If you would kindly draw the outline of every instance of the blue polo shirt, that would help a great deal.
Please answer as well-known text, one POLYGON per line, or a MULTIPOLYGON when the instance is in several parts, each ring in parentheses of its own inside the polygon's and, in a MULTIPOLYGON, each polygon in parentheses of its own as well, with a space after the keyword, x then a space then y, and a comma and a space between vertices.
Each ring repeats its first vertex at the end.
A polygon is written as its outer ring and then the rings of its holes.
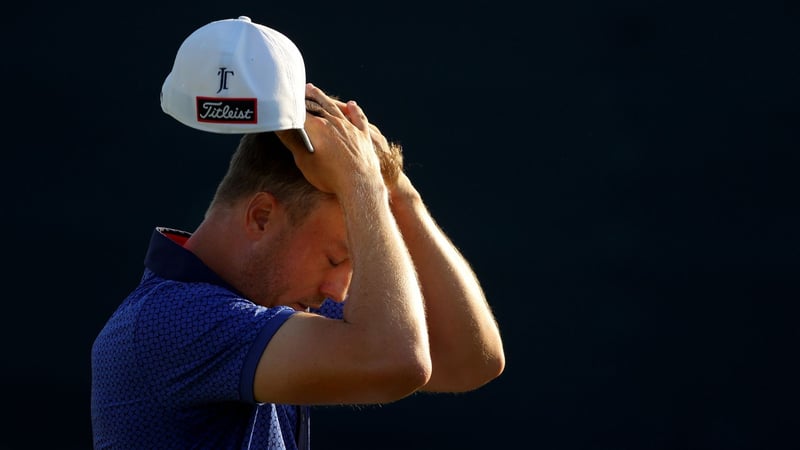
MULTIPOLYGON (((264 349, 276 331, 295 311, 288 307, 266 308, 255 304, 236 291, 183 246, 190 234, 179 230, 155 228, 145 260, 145 270, 140 283, 120 305, 97 336, 92 348, 91 417, 95 449, 308 449, 309 443, 308 408, 291 405, 259 404, 254 400, 253 383, 257 364, 264 349)), ((318 313, 341 318, 341 305, 328 301, 318 313)))

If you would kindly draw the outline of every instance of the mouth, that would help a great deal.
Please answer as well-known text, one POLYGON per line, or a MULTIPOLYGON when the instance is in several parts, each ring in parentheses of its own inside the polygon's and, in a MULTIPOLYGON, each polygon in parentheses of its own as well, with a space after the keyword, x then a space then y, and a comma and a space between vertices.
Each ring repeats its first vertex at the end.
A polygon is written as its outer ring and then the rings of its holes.
POLYGON ((310 307, 306 306, 305 304, 299 303, 291 303, 293 304, 288 305, 296 311, 301 311, 308 312, 310 311, 310 307))
POLYGON ((290 303, 286 303, 285 305, 290 307, 297 311, 301 311, 310 312, 317 309, 321 308, 326 299, 322 298, 307 297, 305 298, 297 299, 290 303))

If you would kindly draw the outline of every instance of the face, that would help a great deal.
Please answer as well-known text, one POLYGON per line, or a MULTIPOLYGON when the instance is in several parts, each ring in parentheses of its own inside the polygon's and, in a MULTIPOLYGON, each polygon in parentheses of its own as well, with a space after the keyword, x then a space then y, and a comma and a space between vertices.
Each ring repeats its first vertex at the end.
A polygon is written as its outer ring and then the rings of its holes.
POLYGON ((324 200, 299 224, 291 224, 282 210, 272 212, 280 216, 271 218, 271 229, 267 239, 254 250, 248 269, 252 292, 256 293, 257 303, 269 307, 282 305, 289 306, 297 310, 319 307, 326 297, 339 302, 345 299, 352 274, 352 266, 349 258, 343 213, 336 200, 324 200))

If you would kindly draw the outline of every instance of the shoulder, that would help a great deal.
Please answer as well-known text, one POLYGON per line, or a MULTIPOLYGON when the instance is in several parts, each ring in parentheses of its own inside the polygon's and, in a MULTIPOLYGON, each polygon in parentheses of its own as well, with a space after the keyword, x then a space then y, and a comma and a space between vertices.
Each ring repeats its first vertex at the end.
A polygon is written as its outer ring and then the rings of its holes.
POLYGON ((213 284, 200 282, 184 282, 169 280, 162 280, 140 295, 141 307, 138 322, 143 323, 151 323, 167 325, 171 327, 185 326, 202 329, 211 328, 220 323, 224 323, 229 327, 238 322, 244 322, 249 325, 268 320, 284 310, 291 310, 291 308, 264 308, 224 287, 213 284))

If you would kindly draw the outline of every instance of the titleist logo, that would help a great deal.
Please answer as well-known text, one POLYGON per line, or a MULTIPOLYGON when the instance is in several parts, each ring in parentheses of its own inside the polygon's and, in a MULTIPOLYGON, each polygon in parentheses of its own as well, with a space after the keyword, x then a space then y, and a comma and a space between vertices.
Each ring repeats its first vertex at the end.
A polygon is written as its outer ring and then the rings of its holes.
POLYGON ((257 99, 251 98, 221 98, 197 97, 196 102, 197 120, 200 122, 233 123, 257 123, 257 99))

